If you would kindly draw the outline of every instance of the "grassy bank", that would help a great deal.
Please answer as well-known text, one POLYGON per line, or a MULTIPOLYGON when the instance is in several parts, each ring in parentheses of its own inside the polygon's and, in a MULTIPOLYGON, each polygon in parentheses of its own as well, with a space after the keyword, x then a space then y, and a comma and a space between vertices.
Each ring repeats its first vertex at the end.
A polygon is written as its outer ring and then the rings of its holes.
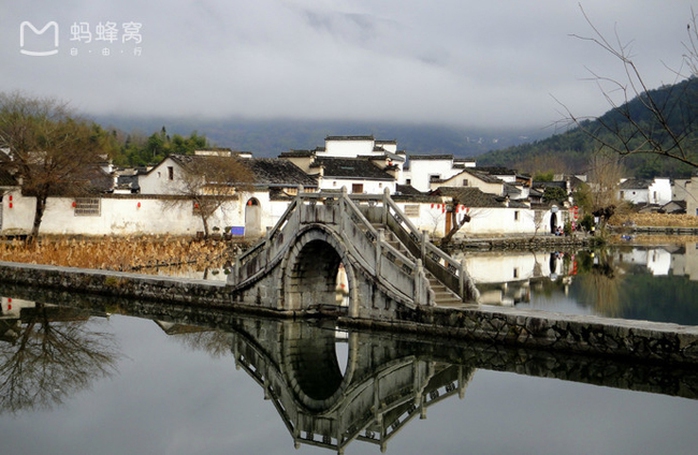
POLYGON ((678 215, 672 214, 648 213, 625 213, 615 215, 609 220, 609 225, 619 227, 629 225, 663 227, 698 227, 698 216, 694 216, 685 214, 678 215))
POLYGON ((109 237, 87 238, 43 237, 34 245, 27 245, 24 241, 16 240, 0 243, 0 261, 6 261, 87 268, 144 273, 154 272, 157 267, 178 266, 188 266, 199 269, 210 267, 220 267, 233 259, 240 245, 218 240, 197 240, 187 237, 151 236, 137 237, 109 237))

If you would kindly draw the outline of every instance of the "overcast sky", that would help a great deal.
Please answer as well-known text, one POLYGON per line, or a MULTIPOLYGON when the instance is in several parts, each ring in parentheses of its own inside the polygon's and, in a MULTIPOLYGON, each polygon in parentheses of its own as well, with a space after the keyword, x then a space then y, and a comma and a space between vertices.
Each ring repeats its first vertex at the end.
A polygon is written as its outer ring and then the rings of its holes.
MULTIPOLYGON (((587 80, 590 69, 602 75, 621 78, 622 66, 593 44, 570 36, 593 34, 576 1, 558 0, 435 0, 119 0, 63 0, 59 2, 0 0, 0 90, 63 98, 84 113, 224 117, 374 120, 454 125, 468 127, 541 127, 562 119, 560 102, 577 115, 600 115, 610 108, 594 83, 587 80), (57 47, 52 26, 37 34, 53 21, 59 27, 57 47), (26 55, 55 51, 54 55, 26 55)), ((679 69, 692 5, 688 0, 585 0, 580 3, 595 25, 612 40, 616 32, 624 43, 632 42, 631 50, 650 87, 678 81, 670 69, 679 69)))

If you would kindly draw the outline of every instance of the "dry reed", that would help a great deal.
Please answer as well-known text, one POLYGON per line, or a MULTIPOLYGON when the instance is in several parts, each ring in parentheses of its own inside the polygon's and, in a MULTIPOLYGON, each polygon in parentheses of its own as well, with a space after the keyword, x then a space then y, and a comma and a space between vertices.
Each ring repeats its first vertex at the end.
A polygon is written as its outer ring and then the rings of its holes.
POLYGON ((631 224, 638 226, 673 227, 698 227, 698 216, 694 216, 683 214, 638 213, 628 213, 624 214, 618 214, 612 217, 609 224, 616 226, 621 226, 631 224))
POLYGON ((135 271, 146 273, 157 267, 182 265, 187 264, 198 267, 219 267, 233 258, 233 249, 228 242, 195 240, 181 237, 145 237, 66 238, 62 237, 53 238, 49 237, 42 238, 35 245, 29 245, 20 240, 16 240, 0 243, 0 260, 5 261, 121 271, 135 271))

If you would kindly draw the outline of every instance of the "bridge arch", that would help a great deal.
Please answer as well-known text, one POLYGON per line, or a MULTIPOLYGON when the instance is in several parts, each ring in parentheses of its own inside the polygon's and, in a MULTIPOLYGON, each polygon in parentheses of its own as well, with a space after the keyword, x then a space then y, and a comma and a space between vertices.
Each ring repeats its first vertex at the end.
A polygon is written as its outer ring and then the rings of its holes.
POLYGON ((348 283, 349 297, 349 314, 357 314, 357 282, 355 273, 342 242, 335 233, 321 225, 314 225, 299 233, 294 245, 289 251, 284 261, 283 269, 284 307, 288 310, 305 310, 312 306, 336 303, 336 280, 340 264, 344 264, 348 283))
POLYGON ((283 360, 280 365, 289 388, 292 392, 294 399, 307 410, 313 413, 322 413, 328 411, 340 401, 353 380, 358 363, 359 347, 357 334, 350 334, 344 342, 348 343, 349 347, 346 354, 346 370, 342 372, 338 360, 336 346, 339 341, 333 329, 306 326, 300 329, 305 333, 285 334, 280 353, 283 360))

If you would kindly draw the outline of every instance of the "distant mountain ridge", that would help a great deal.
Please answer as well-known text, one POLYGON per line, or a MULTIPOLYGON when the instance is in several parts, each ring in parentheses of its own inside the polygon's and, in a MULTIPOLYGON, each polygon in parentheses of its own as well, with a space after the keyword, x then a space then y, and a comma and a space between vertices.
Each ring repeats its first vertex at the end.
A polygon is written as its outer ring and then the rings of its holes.
MULTIPOLYGON (((559 167, 565 167, 565 172, 574 173, 587 173, 590 156, 601 147, 599 143, 579 127, 574 127, 563 133, 528 143, 517 145, 486 153, 477 157, 479 165, 517 167, 519 171, 531 173, 553 171, 560 172, 559 167)), ((691 151, 694 162, 698 162, 698 80, 694 77, 672 85, 668 85, 641 95, 646 101, 648 95, 660 107, 671 130, 685 136, 684 143, 691 151)), ((631 131, 629 117, 646 131, 651 132, 653 139, 661 143, 667 139, 662 129, 644 106, 641 98, 637 97, 627 103, 607 112, 597 120, 583 122, 584 129, 599 135, 605 142, 618 143, 618 138, 603 128, 601 124, 610 125, 624 131, 631 131)), ((634 176, 638 178, 669 177, 688 177, 697 169, 672 159, 656 155, 646 154, 624 156, 621 161, 628 173, 628 177, 634 176)), ((637 135, 632 140, 637 143, 642 139, 637 135)))
POLYGON ((127 133, 138 132, 147 136, 159 131, 164 126, 168 133, 187 135, 194 131, 207 137, 212 145, 236 150, 253 152, 256 157, 274 157, 292 149, 312 149, 323 145, 326 136, 373 135, 376 139, 397 140, 399 149, 411 154, 451 154, 457 157, 471 157, 502 148, 545 137, 546 132, 542 130, 492 129, 461 128, 446 126, 403 124, 382 122, 290 120, 268 120, 226 119, 218 120, 187 118, 146 118, 114 116, 93 116, 94 120, 106 128, 116 128, 127 133))

